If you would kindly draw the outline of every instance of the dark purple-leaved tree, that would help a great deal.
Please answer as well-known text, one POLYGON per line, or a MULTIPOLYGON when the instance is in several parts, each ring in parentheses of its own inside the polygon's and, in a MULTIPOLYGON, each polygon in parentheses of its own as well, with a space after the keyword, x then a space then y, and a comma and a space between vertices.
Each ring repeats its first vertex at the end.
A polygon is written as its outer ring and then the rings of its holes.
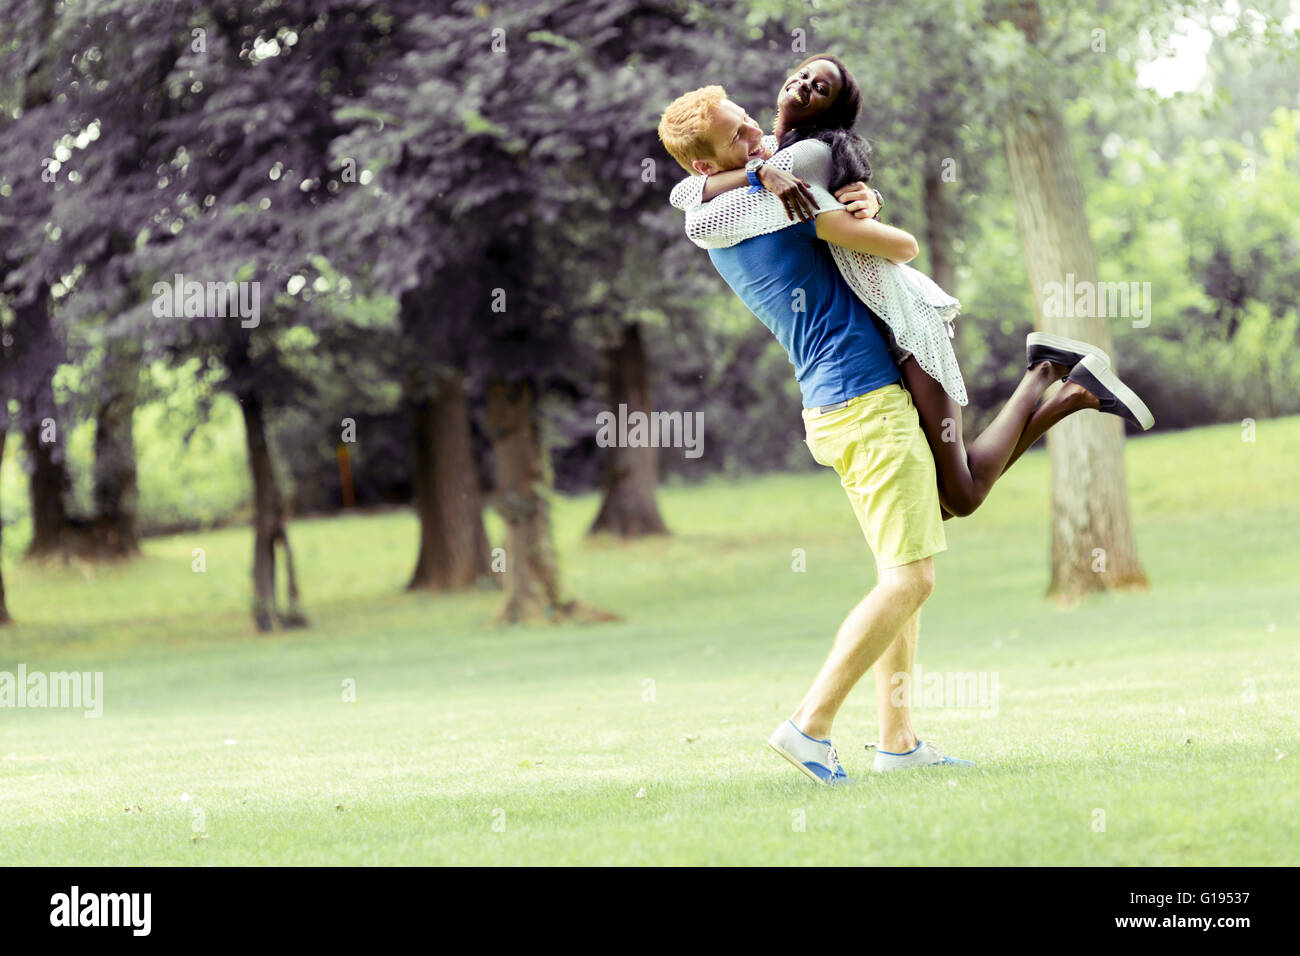
MULTIPOLYGON (((339 184, 327 161, 328 144, 338 131, 332 109, 352 75, 363 75, 370 42, 382 39, 383 25, 357 17, 351 6, 337 5, 323 18, 318 4, 284 3, 272 7, 158 2, 133 5, 85 4, 52 46, 63 57, 52 73, 60 111, 51 110, 45 127, 78 137, 43 227, 59 250, 28 257, 18 269, 20 286, 29 290, 62 275, 68 329, 87 330, 100 351, 101 425, 97 451, 127 444, 109 439, 115 428, 128 435, 134 369, 145 359, 198 360, 241 405, 253 488, 253 613, 259 629, 303 624, 288 537, 286 502, 276 478, 267 417, 284 404, 309 402, 313 393, 311 346, 334 334, 338 316, 309 308, 311 291, 296 282, 312 253, 308 224, 339 184), (280 613, 276 595, 276 548, 281 549, 288 574, 288 609, 280 613), (193 306, 189 290, 195 282, 201 293, 193 306)), ((130 490, 132 467, 105 470, 105 481, 96 481, 96 500, 107 504, 130 490)), ((33 321, 28 339, 38 347, 40 324, 33 321)), ((39 216, 26 216, 29 234, 39 216)))

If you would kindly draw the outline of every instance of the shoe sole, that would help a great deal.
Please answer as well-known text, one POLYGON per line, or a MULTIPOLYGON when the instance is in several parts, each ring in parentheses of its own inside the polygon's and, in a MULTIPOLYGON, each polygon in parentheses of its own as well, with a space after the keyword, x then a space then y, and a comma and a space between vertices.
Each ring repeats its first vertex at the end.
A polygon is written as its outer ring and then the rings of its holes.
POLYGON ((770 748, 789 762, 805 775, 820 785, 829 787, 836 786, 836 784, 831 784, 819 777, 805 766, 791 754, 770 739, 766 742, 770 748))
POLYGON ((958 769, 974 769, 976 765, 972 762, 962 763, 951 763, 943 761, 937 761, 939 762, 911 764, 890 768, 881 768, 873 766, 873 772, 878 773, 894 773, 912 769, 921 770, 938 767, 954 767, 958 769))
MULTIPOLYGON (((1148 430, 1154 425, 1154 417, 1146 404, 1127 386, 1119 378, 1108 365, 1103 366, 1096 362, 1088 362, 1086 358, 1078 365, 1097 379, 1101 386, 1109 390, 1116 400, 1128 410, 1137 420, 1143 431, 1148 430)), ((1118 414, 1114 410, 1105 410, 1103 414, 1118 414)), ((1122 414, 1116 416, 1123 418, 1122 414)))
POLYGON ((1036 345, 1079 354, 1081 360, 1083 356, 1091 355, 1097 357, 1109 368, 1111 361, 1109 355, 1104 351, 1089 343, 1074 339, 1049 333, 1033 332, 1028 335, 1026 341, 1027 352, 1036 345))

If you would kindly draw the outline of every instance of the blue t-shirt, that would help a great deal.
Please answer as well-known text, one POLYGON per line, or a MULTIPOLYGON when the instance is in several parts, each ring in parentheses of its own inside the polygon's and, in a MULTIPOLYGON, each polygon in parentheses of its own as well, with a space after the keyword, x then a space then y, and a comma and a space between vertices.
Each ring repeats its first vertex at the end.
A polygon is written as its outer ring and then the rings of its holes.
POLYGON ((824 242, 817 238, 814 222, 800 222, 775 232, 747 239, 733 246, 708 250, 717 271, 749 309, 770 329, 787 352, 800 385, 804 407, 816 407, 848 399, 899 381, 901 377, 869 308, 856 297, 839 272, 824 242))

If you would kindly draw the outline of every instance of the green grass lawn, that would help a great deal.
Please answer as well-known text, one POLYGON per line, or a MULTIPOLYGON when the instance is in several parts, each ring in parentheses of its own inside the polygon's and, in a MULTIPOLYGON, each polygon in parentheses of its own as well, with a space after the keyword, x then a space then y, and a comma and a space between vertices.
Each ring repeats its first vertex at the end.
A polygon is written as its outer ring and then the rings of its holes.
POLYGON ((1295 864, 1300 861, 1300 547, 1300 418, 1260 422, 1252 444, 1236 425, 1142 438, 1127 446, 1131 501, 1150 592, 1102 595, 1065 612, 1047 600, 1047 457, 1031 452, 974 517, 947 523, 950 550, 936 559, 938 586, 924 613, 919 661, 925 670, 998 673, 997 709, 920 708, 918 731, 979 768, 873 776, 863 744, 876 738, 870 678, 850 698, 836 725, 836 744, 857 788, 821 790, 765 748, 765 737, 797 704, 828 649, 838 623, 874 580, 871 560, 833 473, 781 475, 662 489, 660 503, 674 536, 628 544, 583 539, 595 497, 557 500, 554 515, 565 580, 576 596, 622 615, 616 624, 493 628, 494 592, 435 597, 401 591, 414 559, 416 524, 407 512, 294 523, 291 530, 312 629, 258 637, 248 621, 250 531, 237 529, 150 540, 144 559, 122 566, 41 568, 6 562, 11 611, 20 622, 0 633, 0 670, 104 672, 104 713, 98 720, 67 710, 0 709, 0 865, 47 864, 1295 864), (192 572, 193 548, 204 548, 207 572, 192 572), (807 571, 792 571, 793 549, 804 549, 807 571))

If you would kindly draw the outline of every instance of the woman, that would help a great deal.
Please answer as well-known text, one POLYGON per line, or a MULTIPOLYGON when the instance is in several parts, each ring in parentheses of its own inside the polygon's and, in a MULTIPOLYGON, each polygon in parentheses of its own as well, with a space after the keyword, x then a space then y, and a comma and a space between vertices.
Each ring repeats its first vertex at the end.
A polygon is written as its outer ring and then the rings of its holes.
MULTIPOLYGON (((1116 414, 1146 429, 1154 423, 1145 405, 1113 375, 1106 354, 1085 342, 1032 332, 1027 341, 1027 373, 988 428, 967 445, 962 438, 961 406, 967 404, 965 389, 949 339, 959 303, 914 269, 832 244, 831 251, 846 282, 882 322, 880 326, 914 402, 935 461, 944 518, 969 515, 984 501, 997 478, 1053 425, 1075 411, 1091 408, 1116 414), (1062 378, 1067 380, 1051 399, 1038 404, 1049 385, 1062 378)), ((810 219, 815 209, 825 209, 828 194, 856 181, 864 184, 872 178, 865 142, 852 131, 861 109, 861 91, 839 58, 821 53, 804 60, 786 80, 779 93, 772 137, 765 137, 766 151, 775 155, 758 170, 739 170, 689 178, 674 189, 672 203, 687 211, 687 233, 698 245, 718 247, 782 228, 795 219, 810 219), (768 192, 760 194, 734 189, 755 177, 768 192)), ((854 202, 848 211, 876 203, 854 202)))

